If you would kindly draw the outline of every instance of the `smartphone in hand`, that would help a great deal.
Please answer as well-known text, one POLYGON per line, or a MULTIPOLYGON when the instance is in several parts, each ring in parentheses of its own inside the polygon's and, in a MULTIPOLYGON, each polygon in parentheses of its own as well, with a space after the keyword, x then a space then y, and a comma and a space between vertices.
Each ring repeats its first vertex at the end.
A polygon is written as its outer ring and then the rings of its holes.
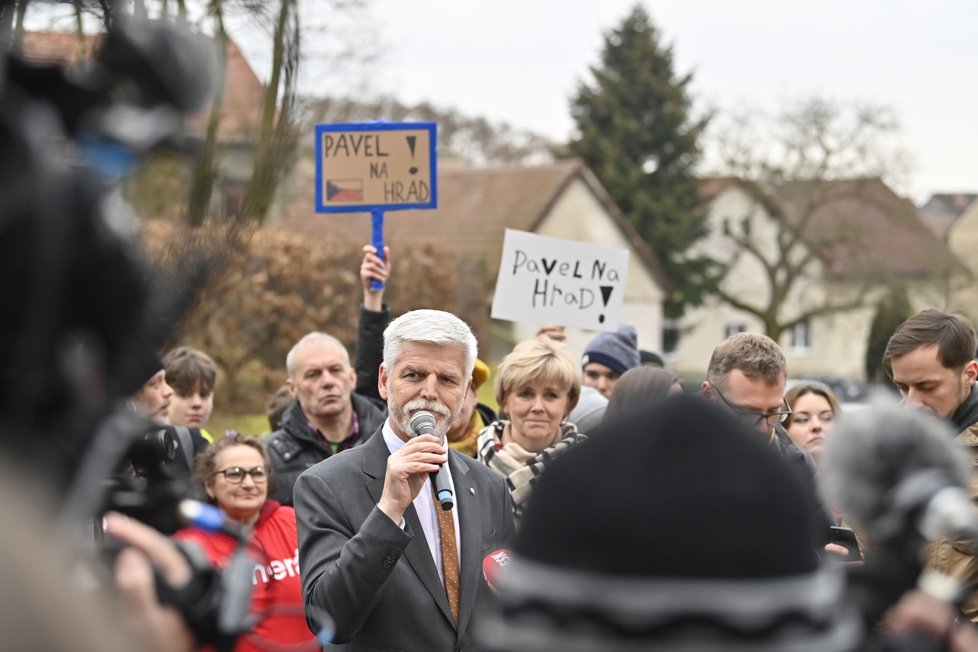
POLYGON ((830 542, 845 547, 849 553, 841 560, 846 562, 853 561, 862 561, 862 556, 855 533, 851 528, 836 526, 830 526, 830 542))

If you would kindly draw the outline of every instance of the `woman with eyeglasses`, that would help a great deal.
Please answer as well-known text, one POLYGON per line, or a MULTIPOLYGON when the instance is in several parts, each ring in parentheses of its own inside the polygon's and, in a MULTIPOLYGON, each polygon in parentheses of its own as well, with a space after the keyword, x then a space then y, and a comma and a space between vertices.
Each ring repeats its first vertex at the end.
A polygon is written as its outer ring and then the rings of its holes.
POLYGON ((783 424, 790 437, 798 447, 808 451, 817 461, 825 439, 829 434, 840 411, 839 403, 830 389, 822 383, 803 383, 794 386, 786 393, 785 399, 792 412, 783 424))
MULTIPOLYGON (((253 629, 238 640, 235 652, 286 648, 290 650, 316 650, 320 649, 305 620, 298 563, 296 520, 294 510, 267 498, 269 489, 268 461, 264 445, 255 438, 234 433, 216 441, 198 455, 195 462, 195 473, 203 484, 208 499, 225 513, 227 517, 250 530, 249 549, 255 560, 251 613, 258 619, 253 629)), ((195 528, 186 528, 176 533, 176 538, 197 543, 214 565, 224 567, 238 547, 238 539, 222 532, 214 533, 195 528)))

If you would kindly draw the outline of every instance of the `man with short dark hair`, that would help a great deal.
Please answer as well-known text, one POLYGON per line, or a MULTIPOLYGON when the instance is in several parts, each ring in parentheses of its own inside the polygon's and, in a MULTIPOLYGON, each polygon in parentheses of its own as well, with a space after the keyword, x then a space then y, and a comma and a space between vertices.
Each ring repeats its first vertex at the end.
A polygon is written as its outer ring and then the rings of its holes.
POLYGON ((963 316, 934 309, 926 309, 902 322, 888 341, 882 360, 907 405, 926 410, 951 422, 960 433, 978 423, 978 394, 974 389, 978 372, 978 362, 974 360, 978 343, 974 326, 963 316))
MULTIPOLYGON (((787 366, 783 352, 776 342, 764 335, 746 332, 737 334, 720 343, 714 350, 709 363, 706 380, 702 383, 701 390, 705 397, 726 407, 753 428, 766 436, 773 442, 779 442, 778 427, 790 412, 784 400, 784 391, 787 378, 787 366)), ((779 450, 786 449, 788 443, 800 452, 785 432, 783 439, 787 444, 778 444, 779 450)))
MULTIPOLYGON (((882 360, 899 392, 908 406, 930 412, 950 422, 958 434, 954 442, 965 448, 974 466, 978 468, 978 391, 975 387, 978 376, 978 363, 974 359, 978 342, 973 324, 963 316, 935 309, 926 309, 903 321, 888 341, 882 360)), ((971 542, 941 538, 929 551, 927 562, 928 567, 970 584, 978 583, 978 560, 970 550, 971 542)), ((978 594, 973 593, 961 610, 972 620, 978 622, 978 594)), ((978 488, 978 469, 973 472, 972 486, 978 488)), ((978 500, 978 491, 973 490, 972 497, 978 500)))

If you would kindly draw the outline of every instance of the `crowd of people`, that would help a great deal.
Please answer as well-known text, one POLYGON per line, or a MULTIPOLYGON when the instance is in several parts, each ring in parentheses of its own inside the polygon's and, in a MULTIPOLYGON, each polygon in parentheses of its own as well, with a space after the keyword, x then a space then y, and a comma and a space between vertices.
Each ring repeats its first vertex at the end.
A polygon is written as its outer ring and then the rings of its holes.
MULTIPOLYGON (((235 649, 263 649, 262 644, 320 646, 315 632, 332 631, 333 649, 489 650, 681 649, 826 650, 890 649, 866 643, 874 637, 924 636, 952 650, 978 650, 971 620, 978 619, 978 598, 964 590, 957 602, 908 585, 882 619, 868 623, 846 596, 846 570, 891 541, 873 541, 819 492, 819 464, 836 425, 846 420, 830 387, 816 381, 788 384, 787 362, 779 344, 764 335, 742 332, 717 344, 700 387, 687 386, 655 355, 639 350, 635 329, 627 325, 596 335, 577 361, 567 349, 562 326, 542 325, 535 338, 517 343, 493 370, 481 359, 470 327, 450 313, 416 309, 393 319, 381 287, 393 279, 390 254, 366 245, 360 270, 364 294, 355 356, 328 333, 307 333, 287 353, 285 387, 270 403, 271 432, 262 437, 214 436, 206 430, 216 383, 216 366, 205 353, 185 346, 166 353, 131 399, 133 407, 149 418, 184 429, 177 446, 193 451, 193 472, 205 497, 248 533, 255 563, 254 628, 235 649), (479 402, 476 390, 492 378, 497 408, 479 402), (433 430, 420 431, 413 420, 422 411, 432 415, 433 430), (448 488, 452 508, 443 510, 438 491, 448 488)), ((977 345, 974 327, 960 315, 929 309, 907 319, 894 333, 883 357, 904 405, 886 405, 887 413, 914 408, 955 427, 959 448, 978 447, 977 345)), ((949 531, 920 549, 920 570, 934 571, 966 587, 978 580, 974 543, 949 531)), ((226 564, 238 541, 229 535, 185 528, 175 538, 198 543, 218 568, 226 564)))
POLYGON ((3 536, 3 647, 15 650, 365 650, 529 652, 658 650, 840 652, 871 650, 978 652, 978 512, 978 340, 973 323, 957 314, 929 308, 909 317, 891 334, 882 361, 903 401, 881 401, 849 415, 826 385, 806 381, 788 387, 789 370, 778 342, 757 333, 740 333, 716 344, 703 378, 684 384, 656 353, 642 349, 631 325, 595 335, 576 359, 559 324, 542 325, 534 338, 516 344, 495 368, 482 358, 471 327, 449 311, 422 309, 398 313, 384 302, 383 286, 394 281, 391 251, 364 245, 360 270, 363 292, 355 354, 329 332, 301 336, 284 359, 285 382, 268 402, 269 433, 251 437, 208 427, 220 374, 208 353, 184 345, 163 353, 149 343, 167 323, 150 315, 147 281, 107 191, 119 180, 123 160, 181 141, 177 116, 204 108, 217 66, 204 43, 182 28, 128 17, 106 34, 93 73, 80 82, 9 55, 1 59, 5 109, 0 114, 4 256, 3 441, 0 504, 9 524, 3 536), (64 164, 72 143, 86 152, 84 166, 64 164), (480 402, 477 390, 493 382, 495 406, 480 402), (93 147, 110 134, 111 157, 93 147))

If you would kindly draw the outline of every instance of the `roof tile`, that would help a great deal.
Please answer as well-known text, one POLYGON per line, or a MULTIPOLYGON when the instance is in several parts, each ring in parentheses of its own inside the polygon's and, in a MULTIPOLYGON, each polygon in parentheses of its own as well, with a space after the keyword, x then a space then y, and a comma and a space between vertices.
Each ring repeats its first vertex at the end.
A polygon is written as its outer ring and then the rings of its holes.
MULTIPOLYGON (((505 228, 534 232, 568 184, 579 176, 604 206, 651 273, 663 287, 670 287, 661 265, 583 163, 577 160, 568 160, 537 167, 508 167, 485 169, 458 168, 442 165, 438 171, 438 209, 432 210, 400 211, 385 218, 385 238, 402 243, 423 240, 431 240, 449 244, 470 264, 478 264, 494 279, 502 250, 505 228)), ((316 235, 342 234, 364 242, 370 242, 372 221, 364 214, 315 214, 313 170, 306 169, 295 198, 287 209, 282 222, 290 228, 316 235)))

